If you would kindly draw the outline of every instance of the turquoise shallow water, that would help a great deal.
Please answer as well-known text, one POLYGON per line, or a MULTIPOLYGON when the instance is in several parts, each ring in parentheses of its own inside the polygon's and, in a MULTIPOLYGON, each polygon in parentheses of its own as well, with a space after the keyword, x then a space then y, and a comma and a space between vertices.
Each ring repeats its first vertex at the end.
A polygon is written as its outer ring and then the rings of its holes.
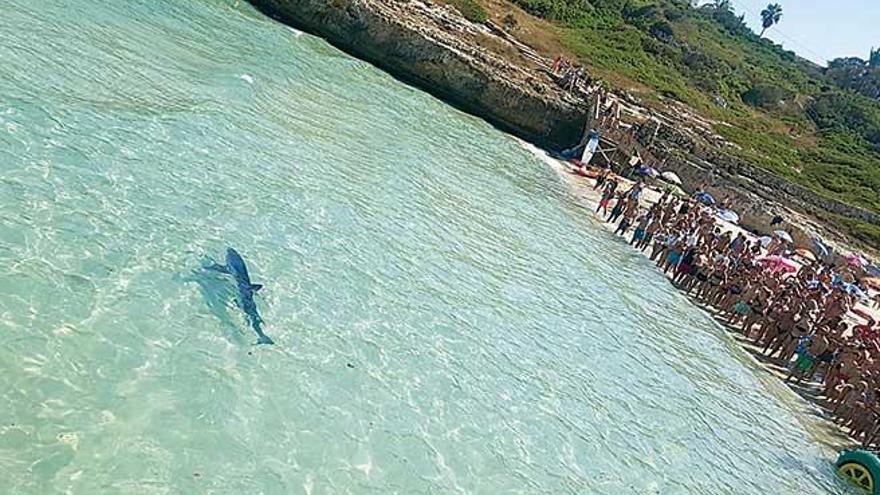
POLYGON ((236 3, 201 1, 40 1, 11 0, 0 19, 0 245, 0 485, 5 493, 387 493, 810 494, 843 493, 829 465, 834 455, 805 430, 786 391, 761 376, 712 321, 677 294, 649 265, 593 223, 553 171, 512 139, 310 36, 291 31, 236 3), (255 347, 226 281, 197 271, 206 257, 219 257, 229 244, 248 259, 253 280, 266 286, 256 300, 276 345, 255 347))

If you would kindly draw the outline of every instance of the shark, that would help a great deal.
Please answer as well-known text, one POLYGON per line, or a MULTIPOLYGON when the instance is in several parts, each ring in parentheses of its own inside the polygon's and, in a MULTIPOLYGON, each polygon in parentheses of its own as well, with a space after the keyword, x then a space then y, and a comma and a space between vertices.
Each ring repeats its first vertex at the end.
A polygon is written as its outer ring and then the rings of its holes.
POLYGON ((274 344, 273 340, 264 333, 262 329, 263 321, 258 312, 253 295, 261 289, 262 285, 252 283, 244 259, 235 249, 229 247, 226 252, 225 265, 214 264, 206 268, 234 277, 237 290, 237 302, 239 307, 245 314, 251 326, 259 338, 255 344, 274 344))

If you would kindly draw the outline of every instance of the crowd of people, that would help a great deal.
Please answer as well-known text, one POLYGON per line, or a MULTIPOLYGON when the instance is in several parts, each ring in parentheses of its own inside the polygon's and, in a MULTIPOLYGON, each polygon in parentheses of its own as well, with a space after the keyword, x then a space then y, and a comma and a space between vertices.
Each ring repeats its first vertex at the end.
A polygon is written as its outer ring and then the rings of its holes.
POLYGON ((795 383, 810 382, 824 393, 829 414, 865 447, 875 445, 880 438, 880 326, 867 312, 856 308, 857 297, 848 290, 861 274, 854 266, 835 267, 818 260, 804 261, 803 265, 783 263, 794 247, 779 238, 766 247, 752 236, 723 229, 715 219, 715 210, 693 198, 677 198, 667 192, 648 208, 642 207, 644 186, 640 181, 623 191, 616 176, 607 169, 598 173, 594 188, 602 192, 596 214, 617 225, 614 233, 625 237, 634 248, 646 252, 662 271, 670 275, 674 285, 716 312, 728 324, 754 344, 759 351, 787 368, 787 380, 795 383))
POLYGON ((551 74, 560 86, 567 91, 573 93, 580 92, 588 95, 593 94, 600 90, 600 81, 591 78, 585 67, 578 65, 567 59, 561 56, 554 59, 551 68, 551 74))

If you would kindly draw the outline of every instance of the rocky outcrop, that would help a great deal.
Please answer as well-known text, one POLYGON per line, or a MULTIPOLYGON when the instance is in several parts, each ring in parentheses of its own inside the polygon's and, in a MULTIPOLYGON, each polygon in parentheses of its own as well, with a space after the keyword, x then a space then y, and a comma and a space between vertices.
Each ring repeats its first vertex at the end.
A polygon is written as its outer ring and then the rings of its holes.
MULTIPOLYGON (((720 181, 729 188, 742 188, 770 203, 781 202, 791 207, 819 216, 827 213, 850 218, 880 226, 880 215, 873 212, 819 195, 813 191, 747 163, 716 147, 701 145, 694 139, 676 131, 671 126, 662 126, 653 137, 658 144, 654 149, 655 156, 662 159, 666 168, 690 168, 701 170, 702 183, 716 183, 720 181)), ((639 132, 636 137, 645 136, 647 132, 639 132)))
MULTIPOLYGON (((257 8, 280 21, 322 37, 339 48, 425 90, 467 112, 482 117, 499 128, 545 148, 558 150, 575 145, 582 136, 593 98, 582 84, 574 92, 564 91, 547 69, 550 62, 490 21, 484 25, 471 23, 450 7, 427 0, 250 0, 257 8)), ((792 221, 785 227, 802 240, 817 233, 844 243, 859 244, 852 239, 845 239, 833 226, 837 215, 880 226, 880 215, 818 194, 739 159, 727 152, 730 145, 714 132, 713 125, 679 102, 665 101, 662 109, 643 107, 634 96, 622 93, 610 97, 623 109, 622 126, 601 129, 604 137, 616 141, 618 165, 629 160, 627 153, 639 152, 650 163, 678 173, 690 189, 703 185, 718 196, 730 199, 741 213, 743 226, 756 231, 767 231, 770 218, 779 212, 792 221)))
POLYGON ((582 135, 586 114, 585 106, 546 78, 534 73, 483 47, 482 41, 501 42, 499 38, 491 35, 486 27, 470 23, 448 7, 418 1, 374 0, 250 0, 256 7, 269 15, 290 25, 322 37, 341 49, 437 96, 465 111, 481 117, 503 130, 545 147, 558 150, 576 144, 582 135))

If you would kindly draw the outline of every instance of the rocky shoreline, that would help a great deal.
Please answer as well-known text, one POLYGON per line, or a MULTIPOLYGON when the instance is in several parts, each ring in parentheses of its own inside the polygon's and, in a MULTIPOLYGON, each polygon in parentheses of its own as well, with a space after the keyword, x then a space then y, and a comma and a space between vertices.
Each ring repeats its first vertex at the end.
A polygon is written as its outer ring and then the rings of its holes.
MULTIPOLYGON (((546 149, 561 150, 579 142, 596 98, 583 91, 564 91, 549 71, 549 61, 493 23, 475 24, 465 19, 453 7, 423 0, 249 0, 262 12, 284 23, 324 38, 344 51, 373 64, 405 82, 417 86, 463 110, 484 119, 500 129, 546 149)), ((664 111, 646 108, 628 94, 611 95, 620 104, 622 129, 601 129, 618 150, 617 162, 625 161, 625 154, 640 153, 647 162, 677 173, 685 182, 685 189, 702 185, 716 196, 728 198, 741 214, 741 225, 753 231, 767 230, 771 218, 779 213, 789 221, 784 226, 801 245, 817 234, 846 252, 855 248, 874 252, 877 248, 846 235, 835 223, 835 215, 880 226, 880 215, 821 195, 732 156, 724 150, 730 145, 713 132, 710 125, 678 102, 670 102, 664 111)))
POLYGON ((324 38, 337 47, 384 70, 397 78, 421 88, 465 111, 483 118, 502 130, 544 147, 558 150, 576 144, 582 135, 587 112, 582 100, 568 94, 541 74, 519 65, 486 46, 494 43, 500 51, 507 47, 509 55, 517 52, 513 45, 492 34, 486 27, 469 22, 450 7, 419 1, 365 0, 251 0, 252 4, 271 17, 297 28, 324 38))

